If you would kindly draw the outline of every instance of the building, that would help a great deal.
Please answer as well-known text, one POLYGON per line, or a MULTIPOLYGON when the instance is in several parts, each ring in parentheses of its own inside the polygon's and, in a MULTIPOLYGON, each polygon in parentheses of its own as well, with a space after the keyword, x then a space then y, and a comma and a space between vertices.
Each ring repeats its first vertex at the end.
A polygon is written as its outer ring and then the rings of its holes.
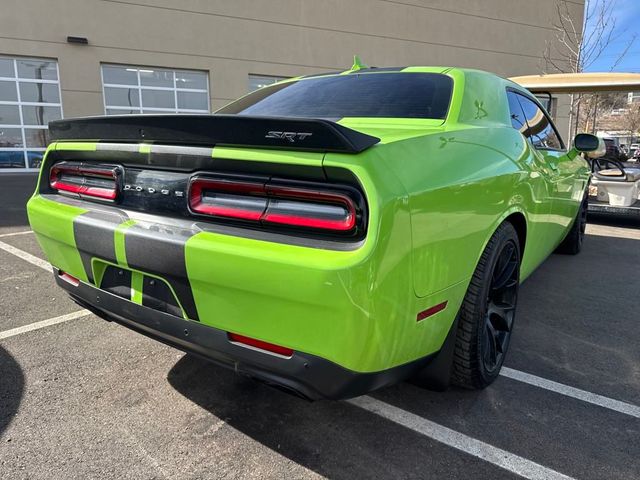
MULTIPOLYGON (((176 3, 169 0, 4 0, 0 24, 0 172, 36 170, 47 142, 47 122, 56 118, 107 114, 168 112, 207 113, 252 90, 281 78, 348 68, 355 52, 372 66, 429 65, 452 65, 490 70, 504 76, 531 74, 541 71, 541 58, 547 42, 554 37, 552 25, 556 11, 556 0, 529 1, 487 0, 480 2, 454 2, 442 0, 272 0, 268 2, 255 0, 185 0, 176 3)), ((584 1, 569 1, 577 26, 582 23, 584 1)), ((560 125, 566 123, 567 111, 561 106, 555 114, 560 125)))

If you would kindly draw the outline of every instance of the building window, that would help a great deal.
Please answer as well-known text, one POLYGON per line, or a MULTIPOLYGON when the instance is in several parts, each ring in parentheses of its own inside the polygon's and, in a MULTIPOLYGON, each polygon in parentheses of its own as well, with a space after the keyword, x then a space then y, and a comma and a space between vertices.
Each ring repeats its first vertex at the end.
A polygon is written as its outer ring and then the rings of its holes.
POLYGON ((208 72, 140 67, 117 65, 102 65, 102 77, 105 111, 106 115, 148 113, 152 114, 173 113, 209 113, 208 72))
POLYGON ((258 75, 250 74, 248 84, 248 91, 251 92, 258 89, 286 79, 287 77, 272 76, 258 75))
POLYGON ((48 143, 48 122, 62 118, 62 111, 58 70, 57 62, 53 60, 4 57, 0 56, 0 169, 36 169, 40 166, 44 152, 48 143))

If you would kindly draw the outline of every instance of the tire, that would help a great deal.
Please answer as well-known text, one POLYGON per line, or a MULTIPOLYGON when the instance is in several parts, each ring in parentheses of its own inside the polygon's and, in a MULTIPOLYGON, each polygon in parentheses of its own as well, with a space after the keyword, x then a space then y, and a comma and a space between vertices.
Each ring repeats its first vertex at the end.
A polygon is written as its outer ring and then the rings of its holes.
POLYGON ((492 383, 498 375, 506 355, 514 322, 519 282, 521 252, 517 233, 512 224, 507 221, 500 225, 489 241, 480 259, 472 278, 458 315, 458 323, 451 377, 452 384, 471 389, 482 389, 492 383))
POLYGON ((583 245, 587 220, 588 200, 586 194, 576 215, 571 228, 564 239, 556 249, 555 253, 574 255, 580 253, 583 245))

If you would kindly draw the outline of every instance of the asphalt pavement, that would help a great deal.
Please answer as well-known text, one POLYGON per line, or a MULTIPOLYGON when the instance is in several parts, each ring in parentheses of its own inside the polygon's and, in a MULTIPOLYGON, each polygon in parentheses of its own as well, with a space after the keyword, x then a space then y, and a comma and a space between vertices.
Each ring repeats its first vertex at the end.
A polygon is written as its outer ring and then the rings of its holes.
POLYGON ((521 287, 515 331, 503 375, 483 392, 454 389, 437 393, 403 383, 348 402, 307 402, 188 355, 82 311, 57 288, 33 234, 18 210, 6 217, 2 211, 0 233, 0 479, 80 479, 329 478, 333 479, 526 478, 639 479, 640 475, 640 222, 590 224, 584 250, 578 257, 552 255, 521 287))

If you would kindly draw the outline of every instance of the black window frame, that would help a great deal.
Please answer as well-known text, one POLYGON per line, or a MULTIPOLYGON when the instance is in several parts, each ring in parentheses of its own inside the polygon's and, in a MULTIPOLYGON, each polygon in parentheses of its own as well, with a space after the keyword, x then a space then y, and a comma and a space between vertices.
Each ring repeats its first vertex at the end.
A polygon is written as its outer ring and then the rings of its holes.
MULTIPOLYGON (((515 88, 509 87, 506 88, 507 100, 507 106, 508 104, 508 94, 511 93, 521 96, 532 101, 542 112, 548 120, 560 143, 561 148, 545 148, 547 147, 540 148, 533 145, 533 142, 530 141, 532 147, 539 151, 548 151, 565 152, 567 149, 564 141, 551 117, 547 111, 535 97, 515 88)), ((523 114, 529 128, 528 122, 523 108, 523 114)), ((509 125, 512 129, 513 128, 510 120, 509 125)), ((530 138, 523 134, 528 141, 530 138)))
POLYGON ((526 126, 525 133, 529 128, 529 126, 524 111, 520 102, 517 98, 516 91, 512 90, 507 90, 506 94, 507 96, 507 103, 509 110, 509 115, 511 128, 512 128, 523 134, 524 138, 528 138, 521 130, 513 125, 513 113, 511 110, 510 94, 512 94, 515 99, 518 108, 522 116, 523 120, 523 125, 526 126))

